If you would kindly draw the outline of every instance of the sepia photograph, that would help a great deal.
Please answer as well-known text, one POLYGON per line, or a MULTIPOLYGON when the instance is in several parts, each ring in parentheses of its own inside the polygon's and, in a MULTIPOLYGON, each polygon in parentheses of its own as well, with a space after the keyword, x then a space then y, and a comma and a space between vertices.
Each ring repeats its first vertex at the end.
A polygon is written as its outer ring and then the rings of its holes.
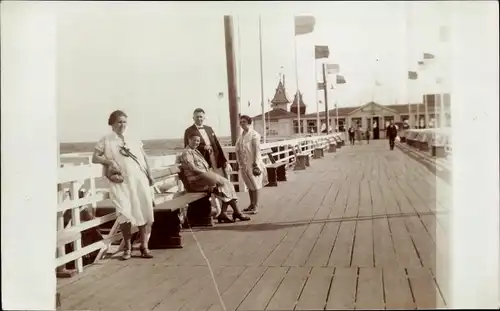
POLYGON ((217 311, 499 308, 498 83, 498 3, 485 1, 306 1, 233 2, 211 1, 9 1, 2 3, 2 249, 2 310, 178 311, 217 311))

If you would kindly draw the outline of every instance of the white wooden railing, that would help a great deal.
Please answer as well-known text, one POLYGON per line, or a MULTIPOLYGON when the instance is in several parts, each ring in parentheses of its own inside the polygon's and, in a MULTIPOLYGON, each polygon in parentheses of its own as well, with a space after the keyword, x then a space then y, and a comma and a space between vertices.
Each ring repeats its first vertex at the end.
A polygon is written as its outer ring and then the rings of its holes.
MULTIPOLYGON (((74 154, 65 154, 60 156, 61 167, 58 173, 58 189, 59 201, 57 209, 58 230, 57 253, 55 267, 59 270, 68 263, 74 261, 77 272, 83 272, 83 257, 98 250, 99 252, 95 260, 100 260, 113 242, 121 240, 115 213, 109 214, 82 222, 80 218, 80 212, 87 208, 96 208, 96 204, 109 198, 108 190, 102 185, 103 175, 102 165, 91 164, 91 153, 76 153, 74 154), (115 222, 108 235, 102 236, 104 240, 82 247, 82 232, 88 229, 95 228, 107 222, 115 222), (64 223, 64 212, 71 210, 71 220, 65 227, 64 223), (68 243, 73 245, 73 252, 66 253, 65 247, 68 243), (82 189, 85 194, 81 199, 79 195, 82 189), (96 183, 101 183, 101 187, 97 187, 96 183)), ((338 134, 301 138, 272 142, 260 145, 262 151, 273 149, 272 156, 277 163, 287 163, 288 167, 293 166, 295 162, 295 155, 299 152, 313 152, 316 147, 327 149, 336 136, 342 135, 338 134)), ((238 173, 234 147, 223 147, 226 156, 234 169, 230 176, 231 180, 240 191, 246 191, 246 188, 238 173)), ((159 156, 149 158, 154 171, 164 169, 176 165, 177 155, 159 156)), ((166 181, 173 176, 166 176, 156 182, 155 186, 171 182, 166 181)), ((176 187, 171 187, 169 193, 183 190, 180 184, 176 187)), ((170 199, 174 196, 161 195, 162 201, 170 199)), ((269 160, 266 153, 263 159, 267 164, 269 160)))
POLYGON ((452 152, 451 137, 452 133, 451 128, 432 128, 428 129, 407 129, 402 132, 402 136, 408 139, 409 138, 415 140, 426 142, 430 145, 435 144, 443 146, 445 150, 447 158, 452 156, 452 152))

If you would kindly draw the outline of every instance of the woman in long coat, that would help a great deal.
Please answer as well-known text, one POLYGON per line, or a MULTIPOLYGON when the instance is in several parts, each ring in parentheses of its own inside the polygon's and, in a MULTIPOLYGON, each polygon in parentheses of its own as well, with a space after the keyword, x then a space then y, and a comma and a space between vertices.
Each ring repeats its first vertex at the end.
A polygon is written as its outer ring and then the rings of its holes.
POLYGON ((120 226, 124 241, 124 251, 122 259, 126 260, 131 258, 131 227, 136 225, 139 229, 141 246, 141 258, 152 258, 148 245, 152 225, 154 220, 153 211, 153 196, 151 188, 153 182, 151 173, 141 141, 125 134, 127 126, 127 116, 123 111, 117 110, 109 116, 108 123, 113 131, 99 140, 95 147, 92 162, 102 164, 109 182, 110 199, 115 207, 118 216, 117 220, 120 226))
POLYGON ((240 173, 249 191, 250 205, 244 212, 254 213, 254 214, 258 212, 259 202, 259 190, 268 184, 267 171, 265 165, 262 159, 260 147, 260 135, 251 126, 252 120, 249 116, 243 115, 240 118, 240 125, 243 131, 236 143, 236 155, 240 173), (260 174, 256 174, 253 172, 260 172, 260 174))

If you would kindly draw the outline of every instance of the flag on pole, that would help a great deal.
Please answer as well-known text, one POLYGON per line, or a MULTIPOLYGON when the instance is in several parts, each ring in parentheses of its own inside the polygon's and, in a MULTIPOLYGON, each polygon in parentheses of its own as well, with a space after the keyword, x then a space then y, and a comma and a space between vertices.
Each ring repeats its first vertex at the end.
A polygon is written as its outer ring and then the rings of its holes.
POLYGON ((217 94, 218 98, 218 99, 222 99, 224 97, 224 93, 222 92, 220 92, 217 94))
POLYGON ((345 84, 346 82, 346 81, 343 75, 337 75, 336 78, 336 84, 345 84))
POLYGON ((249 100, 248 102, 248 107, 252 106, 251 105, 251 102, 249 100))
POLYGON ((449 32, 449 27, 443 25, 443 26, 440 27, 439 34, 439 38, 440 42, 448 42, 449 40, 450 33, 449 32))
POLYGON ((426 60, 430 60, 435 58, 435 56, 433 54, 429 53, 423 53, 423 57, 424 61, 426 60))
POLYGON ((325 88, 325 83, 323 82, 318 82, 317 85, 317 90, 324 90, 325 88))
POLYGON ((425 62, 423 61, 418 61, 418 65, 421 66, 425 65, 425 62))
POLYGON ((326 70, 327 74, 338 74, 340 70, 339 64, 326 64, 326 70))
POLYGON ((417 72, 415 71, 408 71, 408 79, 411 80, 417 80, 418 76, 417 72))
POLYGON ((328 58, 329 56, 329 48, 330 47, 321 45, 322 46, 315 45, 315 59, 317 59, 328 58))
POLYGON ((312 16, 295 16, 295 36, 300 35, 302 35, 310 33, 314 31, 315 23, 315 18, 312 16))

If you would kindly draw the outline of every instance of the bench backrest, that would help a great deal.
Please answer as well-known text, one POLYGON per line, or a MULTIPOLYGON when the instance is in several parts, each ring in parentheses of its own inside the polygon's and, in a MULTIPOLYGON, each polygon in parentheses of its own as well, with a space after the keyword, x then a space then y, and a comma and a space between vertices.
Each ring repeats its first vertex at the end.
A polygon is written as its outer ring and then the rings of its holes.
POLYGON ((276 162, 272 154, 273 152, 271 148, 267 148, 269 149, 265 149, 261 151, 261 154, 268 157, 269 159, 272 164, 275 164, 276 162))

